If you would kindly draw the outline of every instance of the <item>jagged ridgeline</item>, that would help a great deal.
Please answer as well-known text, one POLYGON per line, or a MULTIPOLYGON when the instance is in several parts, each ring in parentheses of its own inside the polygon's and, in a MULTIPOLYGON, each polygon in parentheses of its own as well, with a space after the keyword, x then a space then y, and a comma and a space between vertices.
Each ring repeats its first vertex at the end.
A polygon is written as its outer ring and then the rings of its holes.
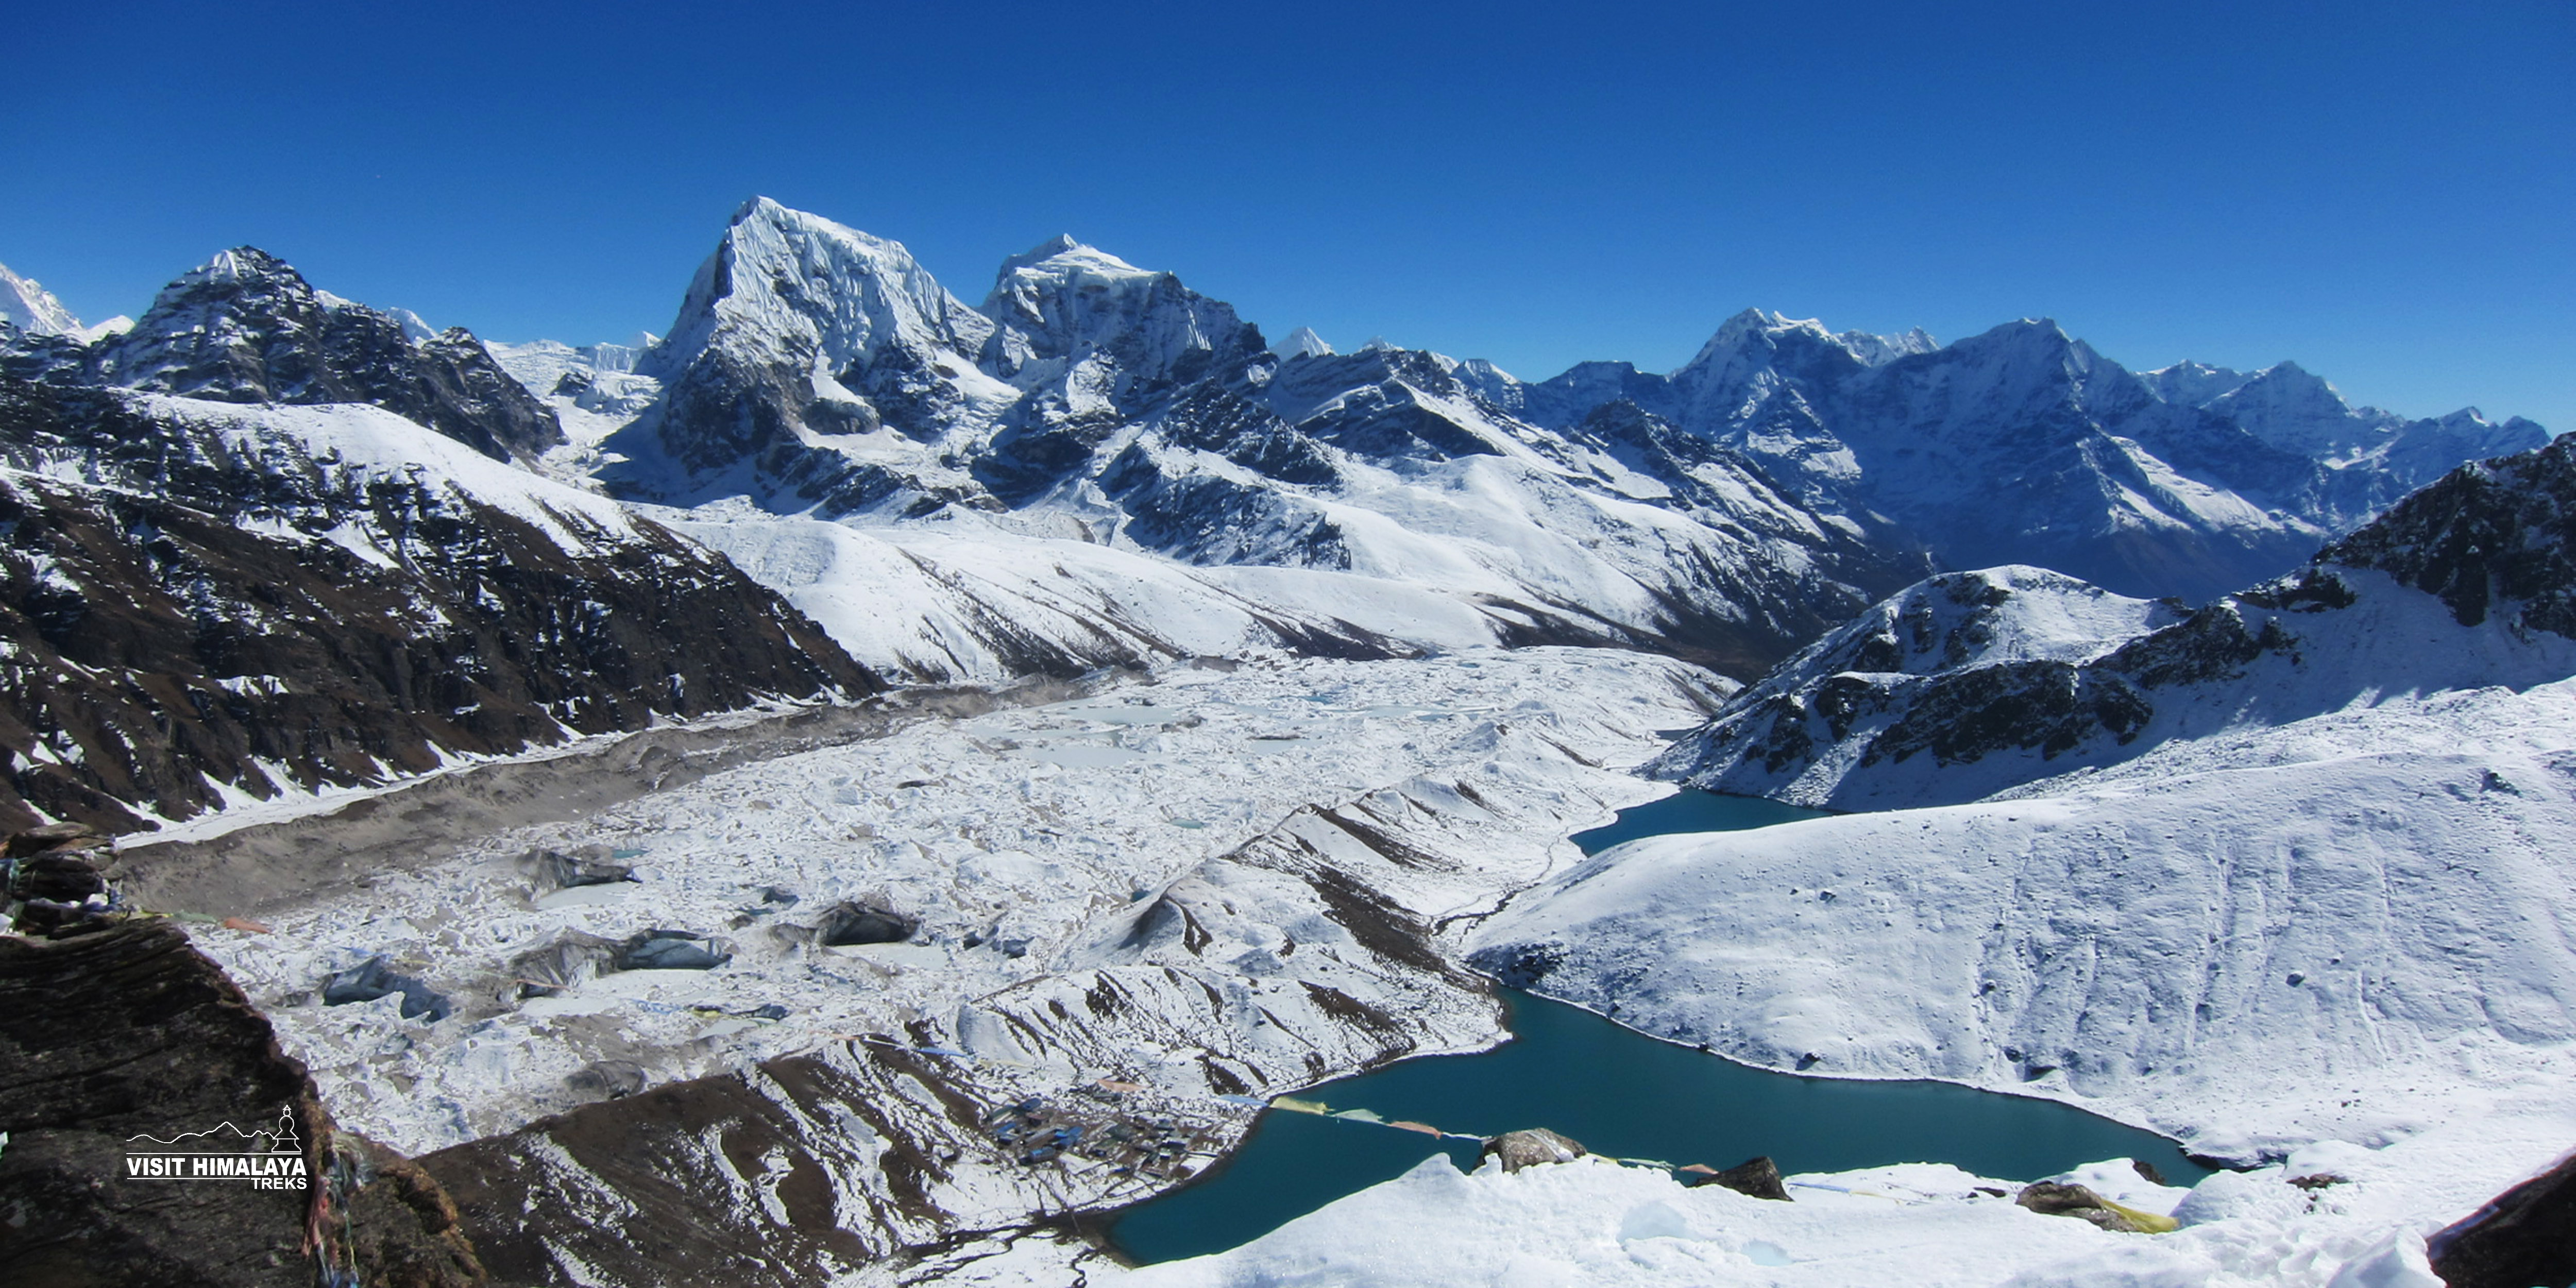
POLYGON ((1925 567, 2036 563, 2130 594, 2208 597, 2271 575, 2461 461, 2537 447, 2546 436, 2528 421, 2489 422, 2472 410, 2420 422, 2346 404, 2326 383, 2287 362, 2254 374, 2187 363, 2134 375, 2046 321, 2015 322, 1946 347, 1921 332, 1882 337, 1749 311, 1730 320, 1687 365, 1666 376, 1595 362, 1533 385, 1485 364, 1377 343, 1340 355, 1308 331, 1274 351, 1229 306, 1067 238, 1007 260, 980 309, 951 296, 902 246, 761 200, 746 205, 695 280, 670 335, 638 368, 664 382, 660 400, 612 444, 626 459, 606 476, 629 495, 684 503, 745 492, 780 510, 899 517, 954 507, 1079 519, 1091 534, 1199 564, 1269 564, 1405 575, 1408 536, 1436 543, 1525 592, 1524 614, 1642 643, 1766 663, 1855 607, 1837 592, 1891 589, 1925 567))

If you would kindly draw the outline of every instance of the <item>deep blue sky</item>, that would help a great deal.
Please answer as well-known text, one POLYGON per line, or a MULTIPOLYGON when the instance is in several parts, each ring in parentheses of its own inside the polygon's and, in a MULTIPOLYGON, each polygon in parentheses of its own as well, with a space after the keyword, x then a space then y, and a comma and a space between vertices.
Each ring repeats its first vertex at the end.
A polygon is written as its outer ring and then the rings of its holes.
POLYGON ((1309 324, 1344 348, 1377 334, 1542 377, 1585 357, 1677 366, 1726 315, 1749 304, 1876 331, 1923 325, 1947 341, 2018 316, 2050 316, 2133 368, 2187 358, 2248 367, 2294 357, 2358 399, 2421 415, 2470 404, 2576 429, 2576 4, 2530 3, 1763 4, 823 5, 751 19, 730 6, 49 4, 19 6, 8 19, 13 108, 0 141, 0 262, 42 280, 86 319, 140 312, 160 283, 231 243, 279 252, 324 288, 500 338, 599 339, 664 325, 733 207, 756 192, 904 242, 960 297, 979 302, 1001 257, 1064 231, 1232 302, 1273 336, 1309 324))

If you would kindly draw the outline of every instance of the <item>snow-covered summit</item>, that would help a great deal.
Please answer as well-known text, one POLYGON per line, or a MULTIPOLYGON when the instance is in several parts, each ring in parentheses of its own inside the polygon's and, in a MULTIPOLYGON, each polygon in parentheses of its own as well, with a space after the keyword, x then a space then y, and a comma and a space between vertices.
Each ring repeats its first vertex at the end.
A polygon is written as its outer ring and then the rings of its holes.
MULTIPOLYGON (((800 359, 824 379, 884 352, 924 359, 935 352, 971 353, 990 332, 990 323, 942 288, 902 245, 757 197, 737 209, 716 251, 699 267, 667 336, 645 357, 643 373, 674 379, 714 348, 724 348, 737 357, 800 359)), ((818 386, 808 391, 822 398, 830 392, 818 386)))
POLYGON ((2433 481, 2459 463, 2533 450, 2550 437, 2539 425, 2517 417, 2495 424, 2471 407, 2441 417, 2411 420, 2374 407, 2352 405, 2333 385, 2288 360, 2250 374, 2186 362, 2140 376, 2163 402, 2210 412, 2237 424, 2268 445, 2317 461, 2335 475, 2326 489, 2344 509, 2364 513, 2378 510, 2406 493, 2433 481))
POLYGON ((1902 357, 1933 352, 1941 347, 1936 338, 1919 326, 1897 335, 1890 336, 1855 330, 1842 332, 1836 337, 1846 348, 1867 365, 1878 366, 1902 357))
POLYGON ((2165 367, 2136 373, 2165 401, 2187 406, 2201 406, 2240 386, 2252 377, 2252 373, 2186 360, 2165 367))
POLYGON ((114 386, 221 402, 366 403, 381 406, 500 459, 530 458, 564 441, 557 418, 504 372, 478 340, 460 327, 430 334, 416 316, 374 309, 316 290, 288 263, 254 247, 228 249, 166 286, 133 328, 95 344, 86 356, 89 379, 114 386))
MULTIPOLYGON (((742 209, 694 283, 671 338, 645 358, 640 375, 662 381, 654 403, 601 444, 608 487, 636 499, 905 525, 974 512, 977 522, 1199 563, 1284 567, 1389 583, 1386 593, 1464 603, 1494 630, 1523 640, 1666 642, 1741 669, 1767 659, 1920 566, 1870 549, 1865 522, 1820 522, 1725 450, 1683 442, 1669 426, 1597 439, 1518 420, 1504 396, 1521 386, 1498 369, 1377 342, 1354 354, 1312 353, 1284 363, 1228 304, 1065 236, 1007 260, 981 311, 956 302, 899 245, 758 200, 742 209)), ((576 373, 529 350, 521 363, 552 395, 576 373)), ((1275 620, 1297 621, 1310 610, 1299 595, 1275 620)), ((1221 601, 1201 606, 1217 618, 1240 611, 1221 601)), ((1350 621, 1380 617, 1353 604, 1350 621)))
MULTIPOLYGON (((615 441, 626 462, 610 474, 615 485, 646 498, 703 497, 738 467, 753 460, 815 492, 808 505, 855 469, 872 468, 826 445, 832 439, 887 430, 929 442, 985 427, 1010 393, 974 369, 973 356, 993 331, 990 321, 948 293, 901 245, 759 197, 738 209, 714 251, 697 271, 667 336, 638 359, 636 373, 661 381, 661 399, 615 441)), ((881 494, 894 485, 860 484, 881 494)))
POLYGON ((1006 261, 983 307, 998 329, 981 356, 986 370, 1025 389, 1061 380, 1087 359, 1103 356, 1117 367, 1104 375, 1125 392, 1199 374, 1219 355, 1261 351, 1258 333, 1239 319, 1230 306, 1187 289, 1174 274, 1143 270, 1066 235, 1006 261))

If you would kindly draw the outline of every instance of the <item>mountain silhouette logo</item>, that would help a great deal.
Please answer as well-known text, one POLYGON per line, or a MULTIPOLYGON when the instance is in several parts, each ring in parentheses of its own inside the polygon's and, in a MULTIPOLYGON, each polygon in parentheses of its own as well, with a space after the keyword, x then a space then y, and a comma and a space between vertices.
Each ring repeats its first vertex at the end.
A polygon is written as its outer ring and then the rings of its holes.
POLYGON ((136 1181, 200 1180, 249 1182, 256 1189, 304 1190, 310 1183, 304 1143, 297 1129, 293 1105, 282 1106, 273 1124, 246 1128, 229 1120, 203 1130, 179 1132, 167 1138, 143 1132, 127 1138, 125 1179, 136 1181))

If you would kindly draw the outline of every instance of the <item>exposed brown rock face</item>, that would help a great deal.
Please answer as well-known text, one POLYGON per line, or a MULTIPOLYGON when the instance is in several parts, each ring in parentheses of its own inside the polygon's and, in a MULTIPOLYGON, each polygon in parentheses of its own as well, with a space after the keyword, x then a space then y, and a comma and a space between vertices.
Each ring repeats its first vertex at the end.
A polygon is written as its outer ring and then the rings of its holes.
POLYGON ((516 1284, 618 1283, 633 1286, 814 1284, 952 1234, 954 1219, 929 1197, 929 1182, 947 1177, 957 1145, 978 1139, 986 1089, 955 1083, 944 1063, 900 1050, 846 1043, 822 1052, 774 1059, 739 1072, 676 1082, 536 1121, 521 1129, 425 1155, 420 1164, 458 1201, 468 1233, 501 1281, 516 1284))
POLYGON ((2434 1235, 2427 1243, 2432 1267, 2451 1288, 2515 1288, 2576 1283, 2576 1155, 2572 1155, 2544 1173, 2504 1192, 2474 1215, 2434 1235))
POLYGON ((0 935, 0 1127, 10 1138, 0 1157, 0 1282, 32 1288, 149 1284, 305 1288, 317 1280, 317 1258, 357 1273, 361 1282, 412 1288, 468 1288, 488 1282, 444 1197, 416 1167, 330 1125, 300 1064, 282 1054, 268 1023, 216 966, 167 923, 127 920, 50 941, 0 935), (246 1179, 145 1179, 128 1176, 129 1156, 152 1149, 203 1149, 207 1143, 295 1158, 307 1183, 302 1188, 259 1188, 246 1179), (282 1115, 294 1135, 274 1142, 282 1115))
POLYGON ((882 686, 809 620, 716 555, 640 519, 631 535, 602 533, 577 555, 523 519, 421 480, 358 479, 310 457, 242 463, 203 427, 154 419, 111 390, 50 388, 0 377, 0 457, 22 466, 73 460, 121 487, 14 476, 0 491, 0 747, 0 826, 26 826, 37 810, 123 832, 143 826, 142 812, 184 818, 219 804, 218 782, 264 798, 280 790, 263 761, 300 787, 367 785, 436 767, 443 753, 491 754, 745 706, 766 697, 872 692, 882 686), (389 557, 372 561, 319 533, 362 531, 389 557))

